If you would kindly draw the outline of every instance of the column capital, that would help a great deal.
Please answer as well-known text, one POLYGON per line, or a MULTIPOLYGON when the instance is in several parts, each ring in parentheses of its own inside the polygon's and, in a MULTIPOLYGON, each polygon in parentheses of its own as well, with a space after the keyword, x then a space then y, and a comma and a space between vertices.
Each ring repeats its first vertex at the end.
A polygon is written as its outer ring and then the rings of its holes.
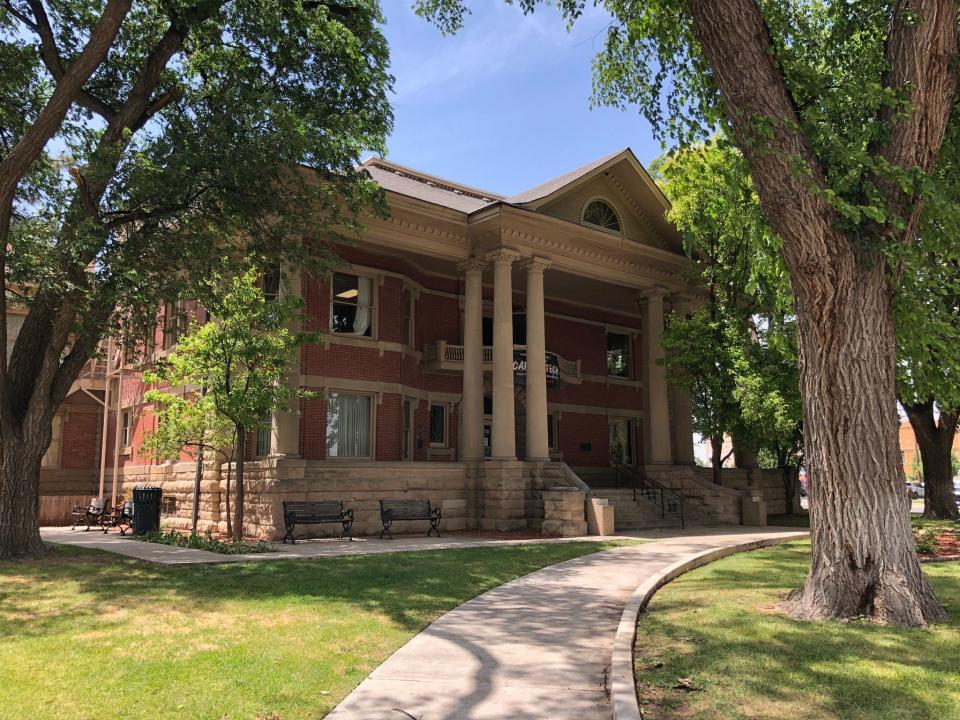
POLYGON ((481 274, 487 266, 487 264, 476 258, 468 258, 468 259, 458 264, 457 269, 469 275, 472 274, 481 274))
POLYGON ((537 273, 542 273, 552 265, 552 261, 543 258, 532 256, 522 260, 517 267, 524 269, 526 269, 529 274, 537 273))
POLYGON ((662 300, 670 295, 670 292, 665 288, 658 286, 638 291, 638 298, 640 302, 659 299, 662 300))
POLYGON ((485 256, 486 260, 496 265, 511 265, 522 257, 519 252, 506 248, 497 248, 488 252, 485 256))

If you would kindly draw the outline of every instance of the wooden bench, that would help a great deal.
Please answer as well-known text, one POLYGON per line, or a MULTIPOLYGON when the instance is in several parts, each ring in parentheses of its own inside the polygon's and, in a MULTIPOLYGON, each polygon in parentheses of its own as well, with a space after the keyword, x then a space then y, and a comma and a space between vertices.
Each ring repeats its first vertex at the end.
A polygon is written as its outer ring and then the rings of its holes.
POLYGON ((283 510, 286 533, 283 539, 284 545, 289 538, 291 544, 295 544, 294 530, 297 525, 332 523, 340 523, 343 529, 340 535, 340 539, 346 537, 351 541, 353 540, 351 531, 354 520, 353 510, 344 508, 342 501, 283 501, 283 510))
POLYGON ((430 528, 427 533, 428 538, 434 532, 440 538, 439 527, 441 516, 441 508, 432 508, 429 500, 379 500, 380 512, 383 529, 380 534, 381 539, 386 534, 392 540, 391 525, 395 521, 429 520, 430 528))
POLYGON ((110 505, 110 500, 106 498, 91 498, 87 506, 75 506, 72 511, 72 515, 74 518, 74 523, 71 529, 75 529, 80 524, 86 524, 85 532, 97 525, 105 534, 109 525, 110 505))

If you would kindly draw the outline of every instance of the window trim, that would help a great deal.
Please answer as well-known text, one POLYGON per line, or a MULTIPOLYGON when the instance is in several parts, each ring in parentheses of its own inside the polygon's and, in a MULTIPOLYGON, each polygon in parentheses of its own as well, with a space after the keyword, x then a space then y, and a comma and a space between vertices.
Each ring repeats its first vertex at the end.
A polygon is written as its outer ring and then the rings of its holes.
POLYGON ((328 328, 331 335, 338 337, 345 337, 365 341, 377 341, 379 336, 378 318, 379 298, 379 288, 378 276, 374 274, 357 270, 351 267, 341 271, 332 271, 328 276, 328 311, 329 315, 328 328), (370 335, 358 335, 351 333, 340 332, 334 329, 334 306, 335 302, 334 297, 334 277, 338 274, 367 279, 371 282, 371 299, 370 310, 371 314, 370 335))
POLYGON ((450 423, 450 403, 443 401, 431 401, 429 405, 428 420, 428 431, 429 447, 432 449, 448 449, 450 445, 449 427, 450 423), (443 432, 443 441, 439 443, 432 442, 432 431, 433 407, 441 407, 444 413, 443 432))
POLYGON ((274 413, 265 413, 261 418, 261 422, 266 422, 269 417, 269 422, 264 426, 257 427, 255 432, 254 455, 255 458, 264 458, 269 457, 272 453, 272 434, 274 422, 274 413), (266 452, 261 454, 261 442, 262 438, 267 438, 267 443, 266 452))
POLYGON ((360 460, 376 460, 377 425, 376 421, 377 407, 377 393, 337 388, 327 388, 326 393, 326 401, 327 407, 324 417, 325 426, 324 431, 324 459, 332 461, 345 461, 350 462, 360 460), (345 395, 366 397, 370 399, 370 411, 368 420, 369 436, 369 454, 364 456, 345 456, 341 455, 330 456, 326 428, 329 422, 329 399, 331 395, 345 395))
POLYGON ((624 223, 621 214, 613 203, 605 197, 601 196, 594 196, 589 198, 582 206, 580 214, 580 223, 585 226, 615 235, 620 236, 624 236, 624 223), (613 212, 619 226, 619 230, 617 230, 593 223, 585 219, 587 209, 596 202, 602 203, 608 207, 613 212))
POLYGON ((548 428, 548 439, 552 430, 552 443, 548 443, 548 449, 552 452, 556 453, 560 451, 559 434, 559 412, 548 412, 547 416, 548 428))
POLYGON ((415 319, 416 295, 413 289, 409 287, 405 284, 401 290, 401 335, 403 335, 403 330, 404 318, 407 322, 407 332, 405 337, 401 337, 401 344, 411 348, 415 348, 415 319), (405 304, 404 299, 404 295, 409 295, 409 302, 405 304))
POLYGON ((120 419, 120 448, 124 450, 130 449, 132 444, 133 428, 133 416, 131 410, 121 410, 120 419))

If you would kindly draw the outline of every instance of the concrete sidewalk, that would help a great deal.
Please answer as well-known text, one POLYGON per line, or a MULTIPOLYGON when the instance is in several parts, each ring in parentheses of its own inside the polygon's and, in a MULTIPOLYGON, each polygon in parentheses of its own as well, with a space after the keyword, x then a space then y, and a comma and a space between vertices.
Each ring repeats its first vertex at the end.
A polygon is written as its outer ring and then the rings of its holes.
POLYGON ((700 529, 664 535, 655 543, 617 548, 548 567, 494 589, 445 614, 379 666, 327 718, 331 720, 540 720, 544 718, 578 720, 608 720, 613 716, 607 682, 613 642, 624 606, 633 591, 647 578, 674 563, 704 551, 767 539, 784 540, 808 535, 793 528, 742 528, 700 529))
POLYGON ((199 550, 138 541, 113 531, 107 534, 94 530, 88 532, 59 527, 41 528, 41 537, 47 542, 106 551, 133 558, 166 565, 210 564, 291 559, 303 559, 444 549, 509 546, 521 544, 544 544, 574 542, 601 542, 619 537, 642 537, 654 540, 669 536, 671 531, 652 531, 648 533, 636 533, 629 536, 601 537, 595 536, 571 538, 498 539, 464 535, 446 535, 440 538, 422 536, 398 536, 393 541, 374 537, 358 537, 352 542, 331 538, 300 540, 294 545, 275 544, 276 552, 225 555, 199 550))

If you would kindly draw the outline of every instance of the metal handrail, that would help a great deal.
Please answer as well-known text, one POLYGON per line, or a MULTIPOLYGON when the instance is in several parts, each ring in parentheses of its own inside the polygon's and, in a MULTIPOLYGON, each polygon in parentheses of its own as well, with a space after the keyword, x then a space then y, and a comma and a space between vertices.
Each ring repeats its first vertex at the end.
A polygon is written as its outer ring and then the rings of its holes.
POLYGON ((682 530, 685 525, 683 497, 675 491, 653 480, 637 467, 620 463, 615 464, 617 486, 621 487, 621 478, 625 477, 627 482, 626 486, 633 490, 634 501, 639 496, 655 505, 659 505, 662 519, 668 514, 680 519, 682 530))

